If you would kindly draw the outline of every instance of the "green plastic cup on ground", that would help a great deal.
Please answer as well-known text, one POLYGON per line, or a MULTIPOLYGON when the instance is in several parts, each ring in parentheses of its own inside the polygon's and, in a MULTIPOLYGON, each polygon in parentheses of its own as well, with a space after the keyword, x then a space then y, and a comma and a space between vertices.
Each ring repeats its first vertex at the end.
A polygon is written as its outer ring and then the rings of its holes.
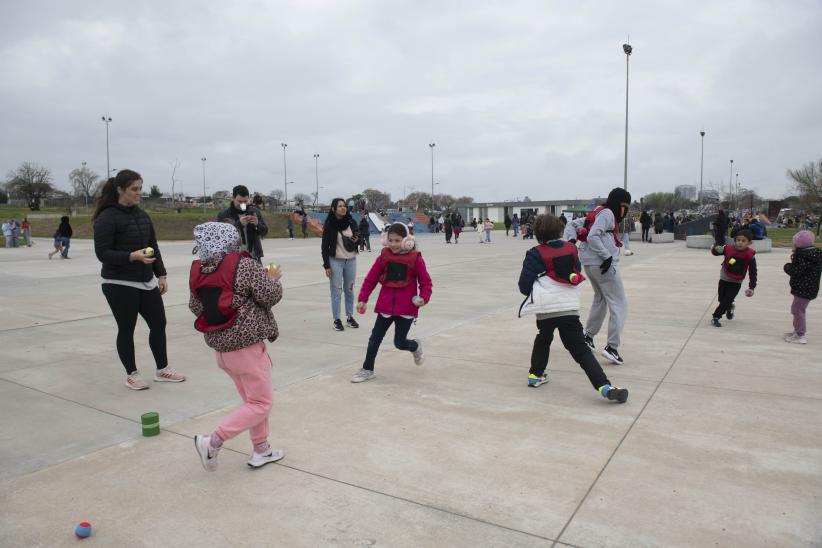
POLYGON ((142 431, 144 437, 156 436, 160 434, 160 427, 159 414, 156 412, 148 412, 141 415, 142 431))

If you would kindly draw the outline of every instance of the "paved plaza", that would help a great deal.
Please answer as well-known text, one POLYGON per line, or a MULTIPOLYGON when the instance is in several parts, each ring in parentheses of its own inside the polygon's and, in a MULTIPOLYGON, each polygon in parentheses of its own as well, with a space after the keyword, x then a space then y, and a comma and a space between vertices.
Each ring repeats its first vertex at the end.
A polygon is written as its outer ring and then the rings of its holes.
MULTIPOLYGON (((188 309, 187 279, 193 242, 160 242, 172 289, 165 297, 171 365, 189 376, 185 384, 155 383, 143 392, 128 391, 115 349, 115 324, 100 290, 99 266, 89 241, 73 240, 70 260, 46 260, 47 239, 30 249, 0 249, 0 547, 77 546, 73 525, 88 520, 94 529, 87 546, 469 547, 822 546, 822 305, 815 300, 808 309, 809 345, 789 345, 781 340, 790 325, 788 280, 782 269, 790 250, 757 255, 760 285, 754 298, 739 297, 736 318, 720 329, 709 326, 721 260, 682 244, 631 244, 638 254, 621 260, 630 311, 621 348, 624 366, 602 365, 613 382, 630 390, 630 400, 622 406, 600 398, 557 339, 549 367, 550 383, 536 389, 526 388, 530 353, 536 331, 533 318, 517 319, 517 280, 525 251, 533 244, 494 233, 494 244, 478 246, 475 234, 465 233, 459 246, 425 235, 418 239, 434 283, 433 298, 410 333, 424 341, 426 364, 416 368, 410 354, 394 351, 388 336, 378 357, 375 380, 354 386, 348 380, 360 366, 374 318, 370 307, 359 330, 331 331, 328 282, 322 270, 318 240, 265 240, 266 257, 284 265, 284 299, 274 308, 281 338, 270 346, 276 390, 271 416, 272 444, 287 451, 281 462, 255 471, 245 465, 250 445, 246 434, 226 442, 216 473, 204 472, 191 441, 195 433, 208 433, 240 400, 231 381, 217 366, 188 309), (158 437, 141 437, 140 414, 157 410, 163 431, 158 437)), ((154 368, 142 319, 135 335, 139 366, 147 379, 154 368)), ((364 253, 358 261, 358 283, 377 253, 364 253)), ((593 292, 587 283, 583 289, 583 320, 593 292)), ((605 332, 595 339, 601 349, 605 332)))

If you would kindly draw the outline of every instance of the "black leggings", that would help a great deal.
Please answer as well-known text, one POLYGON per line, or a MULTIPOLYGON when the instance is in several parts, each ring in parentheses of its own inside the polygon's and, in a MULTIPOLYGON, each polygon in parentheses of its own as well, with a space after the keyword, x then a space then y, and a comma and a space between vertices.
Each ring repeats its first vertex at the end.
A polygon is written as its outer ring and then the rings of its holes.
POLYGON ((642 229, 642 242, 646 242, 650 240, 649 231, 650 233, 650 226, 647 227, 643 226, 642 229))
POLYGON ((554 329, 558 329, 561 341, 572 357, 583 369, 594 388, 597 389, 610 382, 597 360, 585 342, 583 328, 578 316, 568 316, 537 320, 538 333, 535 339, 531 359, 531 366, 530 373, 540 377, 544 374, 549 360, 550 346, 553 340, 554 329))
POLYGON ((392 323, 395 323, 394 343, 396 348, 412 352, 418 349, 415 341, 407 339, 407 336, 413 323, 413 318, 404 318, 400 316, 391 316, 387 318, 378 313, 374 327, 370 336, 366 356, 363 365, 363 369, 369 370, 373 371, 375 359, 382 341, 388 329, 392 323))
POLYGON ((713 314, 713 318, 719 318, 730 309, 741 288, 742 283, 737 283, 720 280, 718 286, 718 294, 719 304, 713 314))
POLYGON ((149 339, 149 344, 155 360, 157 369, 164 369, 167 365, 166 336, 165 332, 166 320, 162 298, 158 287, 149 291, 116 284, 104 283, 102 289, 117 323, 118 329, 116 344, 119 357, 128 375, 137 370, 135 358, 134 341, 134 333, 138 313, 144 318, 150 330, 149 339))

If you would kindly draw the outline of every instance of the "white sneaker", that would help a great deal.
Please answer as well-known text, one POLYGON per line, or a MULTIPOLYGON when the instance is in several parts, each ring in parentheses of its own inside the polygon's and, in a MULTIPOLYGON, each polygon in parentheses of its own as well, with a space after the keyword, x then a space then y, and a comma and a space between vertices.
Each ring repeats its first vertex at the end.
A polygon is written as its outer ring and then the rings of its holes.
POLYGON ((143 380, 138 371, 136 371, 131 374, 127 376, 126 380, 125 385, 133 390, 144 390, 149 388, 149 385, 143 380))
POLYGON ((373 370, 360 369, 350 380, 351 383, 360 383, 371 379, 375 377, 375 374, 373 370))
POLYGON ((279 449, 271 449, 265 454, 259 454, 253 451, 251 457, 247 462, 248 466, 254 468, 259 468, 267 464, 279 461, 284 457, 284 451, 279 449))
POLYGON ((805 336, 800 336, 795 334, 793 335, 785 338, 785 341, 790 343, 799 344, 807 344, 807 340, 805 336))
POLYGON ((422 346, 422 342, 418 339, 414 339, 417 344, 417 350, 413 351, 414 363, 419 366, 423 364, 424 360, 422 346))
POLYGON ((783 339, 787 340, 788 338, 792 338, 796 336, 796 333, 793 331, 789 332, 784 333, 783 339))
POLYGON ((156 382, 172 382, 176 383, 185 381, 186 377, 182 374, 176 371, 169 367, 167 367, 159 370, 156 370, 154 380, 156 382))
POLYGON ((625 255, 628 256, 630 256, 634 254, 634 252, 632 250, 628 249, 625 251, 625 255))
POLYGON ((195 435, 194 440, 195 448, 200 458, 202 464, 205 470, 211 472, 216 471, 218 464, 217 459, 219 448, 212 448, 210 445, 210 435, 195 435))

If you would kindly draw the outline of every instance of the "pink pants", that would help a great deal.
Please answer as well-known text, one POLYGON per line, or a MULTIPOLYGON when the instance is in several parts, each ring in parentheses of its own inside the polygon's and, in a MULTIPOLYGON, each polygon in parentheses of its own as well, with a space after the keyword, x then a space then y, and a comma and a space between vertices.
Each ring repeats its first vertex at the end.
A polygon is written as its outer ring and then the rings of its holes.
POLYGON ((272 406, 273 391, 271 383, 271 370, 272 364, 264 342, 261 341, 253 345, 233 352, 216 352, 217 365, 226 372, 234 382, 238 392, 245 403, 223 419, 215 432, 224 440, 230 439, 249 429, 251 441, 255 445, 266 442, 269 434, 269 413, 272 406))
POLYGON ((791 312, 793 316, 793 322, 794 332, 799 336, 804 336, 806 333, 806 310, 810 301, 809 299, 805 299, 800 297, 794 296, 791 308, 791 312))

